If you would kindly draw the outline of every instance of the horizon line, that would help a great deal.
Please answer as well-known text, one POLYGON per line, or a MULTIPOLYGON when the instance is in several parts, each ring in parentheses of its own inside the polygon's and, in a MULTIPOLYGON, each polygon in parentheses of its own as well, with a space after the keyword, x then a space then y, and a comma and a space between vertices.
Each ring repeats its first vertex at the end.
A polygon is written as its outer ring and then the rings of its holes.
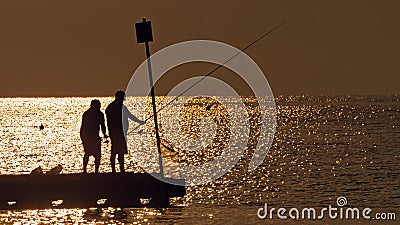
MULTIPOLYGON (((360 96, 370 97, 373 96, 391 96, 400 97, 400 94, 394 93, 390 94, 321 94, 317 95, 307 94, 284 94, 274 95, 274 98, 281 97, 335 97, 335 96, 339 97, 360 96)), ((56 95, 52 96, 50 95, 28 95, 30 96, 21 95, 13 96, 15 95, 10 95, 8 96, 0 96, 0 98, 90 98, 101 97, 99 98, 106 97, 114 97, 114 95, 56 95)), ((240 97, 255 97, 255 95, 240 95, 240 97)), ((128 97, 147 97, 143 95, 139 96, 129 96, 128 94, 128 97)), ((167 95, 156 95, 156 97, 167 97, 167 95)), ((224 96, 227 97, 236 97, 234 96, 224 96)), ((191 96, 189 97, 193 97, 195 96, 191 96)), ((147 96, 150 97, 150 95, 147 96)), ((217 96, 220 97, 222 96, 217 96)))

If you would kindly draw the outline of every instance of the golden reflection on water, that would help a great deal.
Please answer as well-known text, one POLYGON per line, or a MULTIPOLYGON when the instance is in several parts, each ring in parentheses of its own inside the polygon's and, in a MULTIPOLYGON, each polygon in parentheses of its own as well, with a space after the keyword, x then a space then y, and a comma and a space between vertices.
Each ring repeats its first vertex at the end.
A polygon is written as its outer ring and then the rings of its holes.
MULTIPOLYGON (((257 222, 256 211, 259 205, 267 202, 273 206, 325 206, 334 202, 338 195, 345 194, 351 203, 357 206, 371 206, 375 208, 400 208, 400 190, 398 186, 400 155, 398 148, 400 144, 400 102, 398 96, 350 96, 328 97, 291 96, 277 98, 277 132, 270 152, 262 165, 253 172, 247 172, 247 166, 256 145, 259 132, 259 111, 254 98, 241 98, 246 104, 251 126, 249 142, 242 160, 224 176, 209 184, 187 188, 187 196, 183 199, 184 207, 173 208, 164 210, 150 209, 63 209, 0 211, 0 223, 31 224, 82 223, 113 224, 134 223, 138 224, 155 223, 166 224, 178 222, 186 223, 219 222, 257 222)), ((38 166, 47 170, 59 164, 64 165, 63 173, 74 173, 81 172, 83 151, 79 135, 82 114, 88 107, 92 98, 1 98, 0 110, 0 174, 26 174, 38 166), (37 128, 41 123, 45 126, 44 131, 37 128)), ((211 102, 193 102, 185 106, 181 115, 182 129, 188 137, 198 134, 201 123, 198 118, 207 113, 218 125, 215 146, 202 153, 195 153, 182 149, 179 156, 172 155, 164 159, 189 164, 201 163, 218 156, 225 140, 229 138, 228 129, 234 122, 219 109, 211 112, 207 108, 211 102)), ((136 129, 136 124, 131 124, 128 137, 130 153, 125 162, 128 171, 142 171, 137 165, 137 159, 152 159, 157 153, 154 141, 153 123, 150 119, 146 126, 136 129)), ((130 99, 126 102, 133 114, 150 116, 151 112, 150 104, 145 98, 130 99)), ((100 172, 110 172, 109 160, 110 144, 103 143, 100 172)), ((167 109, 160 117, 162 129, 168 129, 172 115, 167 109)), ((98 98, 102 102, 102 112, 113 98, 98 98)), ((149 161, 150 168, 157 170, 158 161, 149 161)), ((93 158, 89 163, 90 172, 93 172, 93 158)), ((167 99, 159 97, 159 106, 167 99)), ((219 106, 214 102, 210 108, 219 106)))
MULTIPOLYGON (((0 109, 0 148, 6 150, 4 154, 0 154, 0 159, 5 163, 0 163, 0 173, 5 174, 26 174, 40 165, 45 171, 59 164, 63 165, 63 173, 76 173, 81 172, 83 150, 79 134, 82 113, 89 108, 90 101, 94 98, 2 98, 0 109), (40 124, 44 124, 44 130, 39 129, 40 124)), ((172 104, 171 108, 178 107, 177 110, 164 109, 159 115, 160 119, 160 131, 164 146, 168 146, 179 152, 168 157, 171 151, 164 151, 167 161, 179 155, 179 159, 174 159, 182 164, 191 165, 203 164, 221 154, 230 138, 231 126, 235 126, 238 122, 229 117, 230 113, 217 101, 210 98, 193 98, 186 103, 186 99, 182 99, 184 106, 172 104), (192 151, 193 146, 183 143, 178 139, 183 135, 190 139, 195 139, 204 134, 211 136, 197 144, 205 147, 200 151, 192 151), (175 117, 179 117, 179 129, 171 136, 165 136, 164 131, 170 129, 175 117), (209 132, 208 123, 204 124, 202 118, 209 118, 216 125, 215 132, 209 132), (199 133, 202 126, 208 129, 205 133, 199 133), (169 139, 182 145, 175 147, 169 139)), ((145 126, 138 127, 135 123, 131 122, 127 138, 130 152, 126 159, 126 168, 131 171, 142 171, 137 165, 138 160, 148 162, 147 172, 158 171, 157 151, 155 141, 153 120, 150 118, 145 126)), ((248 113, 251 119, 240 116, 239 120, 249 120, 253 128, 250 135, 255 137, 250 140, 249 146, 256 145, 259 132, 259 108, 254 104, 254 99, 248 98, 243 98, 247 106, 248 113)), ((149 118, 151 114, 151 106, 148 98, 128 98, 126 104, 132 113, 136 115, 141 119, 149 118)), ((102 156, 100 172, 110 172, 109 160, 110 150, 110 143, 103 142, 102 147, 102 156)), ((99 98, 102 104, 101 109, 104 113, 105 108, 114 98, 99 98)), ((159 109, 163 103, 168 102, 171 98, 158 97, 159 109)), ((240 110, 234 106, 240 99, 229 99, 232 106, 231 110, 240 110)), ((93 172, 93 159, 89 165, 89 172, 93 172)), ((236 139, 241 137, 232 137, 236 139)))
POLYGON ((32 210, 10 211, 4 212, 0 214, 0 222, 8 224, 80 224, 89 222, 95 224, 122 224, 126 223, 133 224, 149 224, 150 221, 159 216, 161 216, 161 211, 157 209, 147 208, 133 208, 129 209, 111 208, 97 208, 81 209, 78 208, 74 209, 52 209, 32 210))

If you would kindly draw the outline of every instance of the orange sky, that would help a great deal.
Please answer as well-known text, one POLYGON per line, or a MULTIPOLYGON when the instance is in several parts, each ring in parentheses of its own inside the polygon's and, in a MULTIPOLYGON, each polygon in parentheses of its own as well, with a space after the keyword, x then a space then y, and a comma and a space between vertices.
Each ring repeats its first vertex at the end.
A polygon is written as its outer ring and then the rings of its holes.
MULTIPOLYGON (((152 21, 155 42, 151 43, 151 51, 154 52, 172 44, 187 40, 208 39, 220 41, 242 48, 269 29, 289 17, 292 19, 283 27, 246 51, 259 65, 267 76, 275 95, 304 94, 316 95, 325 94, 399 94, 400 72, 398 57, 400 50, 400 26, 399 1, 379 1, 357 0, 350 1, 288 0, 277 1, 261 0, 242 1, 222 0, 217 1, 205 0, 200 1, 186 0, 156 0, 144 1, 122 0, 117 1, 101 0, 16 0, 0 2, 0 96, 89 96, 112 95, 116 89, 125 89, 132 73, 145 58, 143 45, 136 44, 134 29, 134 22, 145 16, 152 21)), ((157 86, 157 93, 162 94, 170 88, 171 84, 183 80, 182 76, 171 75, 157 86)), ((209 71, 207 67, 193 65, 183 68, 186 74, 198 75, 209 71)), ((214 75, 236 82, 234 75, 222 69, 214 75)))

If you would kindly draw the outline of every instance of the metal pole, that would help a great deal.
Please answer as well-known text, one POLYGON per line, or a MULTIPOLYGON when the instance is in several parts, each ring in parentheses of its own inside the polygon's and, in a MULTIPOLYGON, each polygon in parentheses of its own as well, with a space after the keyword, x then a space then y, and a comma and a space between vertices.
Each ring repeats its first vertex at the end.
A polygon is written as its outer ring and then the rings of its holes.
MULTIPOLYGON (((160 174, 164 175, 163 174, 163 166, 162 162, 161 145, 160 137, 159 133, 158 122, 157 113, 155 96, 154 85, 152 74, 152 70, 150 56, 150 52, 149 45, 148 41, 145 42, 147 61, 148 69, 150 85, 151 89, 152 104, 154 119, 154 124, 156 133, 157 147, 159 156, 160 174)), ((146 18, 143 18, 143 22, 146 22, 146 18)))

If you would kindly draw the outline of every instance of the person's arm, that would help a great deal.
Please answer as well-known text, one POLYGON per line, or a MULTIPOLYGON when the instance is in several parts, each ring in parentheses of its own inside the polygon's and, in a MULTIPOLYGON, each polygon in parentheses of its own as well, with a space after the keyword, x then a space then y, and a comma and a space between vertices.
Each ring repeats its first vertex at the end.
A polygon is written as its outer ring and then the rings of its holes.
POLYGON ((106 129, 104 117, 104 114, 102 114, 101 119, 101 126, 100 124, 102 132, 104 137, 107 138, 108 136, 106 133, 106 129))
POLYGON ((125 105, 123 105, 123 113, 126 113, 127 117, 132 120, 140 124, 145 124, 145 121, 139 119, 129 111, 125 105))

